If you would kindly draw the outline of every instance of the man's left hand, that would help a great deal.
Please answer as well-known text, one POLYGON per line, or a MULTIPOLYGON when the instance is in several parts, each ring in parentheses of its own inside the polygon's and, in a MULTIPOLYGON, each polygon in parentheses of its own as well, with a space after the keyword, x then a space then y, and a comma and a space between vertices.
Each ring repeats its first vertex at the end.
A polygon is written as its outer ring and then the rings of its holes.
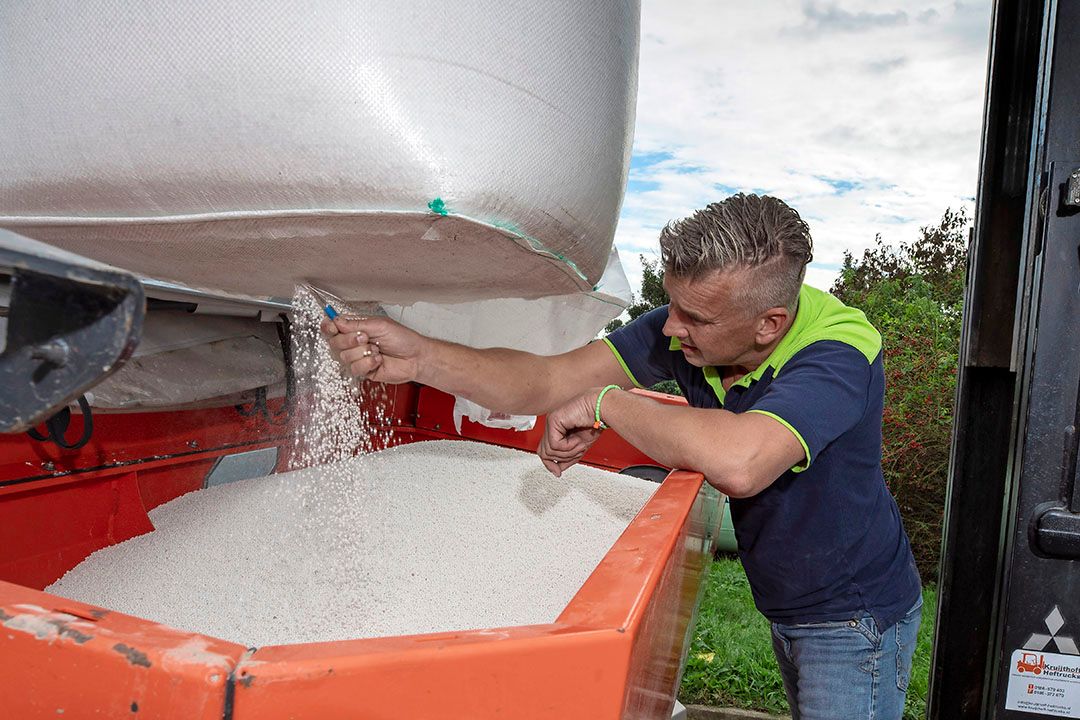
POLYGON ((596 400, 600 391, 598 387, 547 414, 545 431, 538 450, 538 455, 547 469, 558 478, 569 467, 579 462, 591 445, 599 438, 601 431, 594 428, 596 400))

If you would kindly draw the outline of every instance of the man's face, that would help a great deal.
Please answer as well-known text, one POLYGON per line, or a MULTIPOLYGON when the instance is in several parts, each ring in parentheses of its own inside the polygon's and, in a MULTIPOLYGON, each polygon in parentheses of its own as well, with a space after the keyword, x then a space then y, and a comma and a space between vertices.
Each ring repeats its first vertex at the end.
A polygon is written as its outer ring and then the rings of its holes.
POLYGON ((749 280, 749 273, 741 270, 715 272, 693 281, 666 273, 663 284, 670 298, 668 319, 663 328, 664 336, 679 338, 684 356, 689 363, 697 367, 748 365, 758 347, 756 343, 759 317, 751 314, 747 309, 736 304, 740 284, 749 280))

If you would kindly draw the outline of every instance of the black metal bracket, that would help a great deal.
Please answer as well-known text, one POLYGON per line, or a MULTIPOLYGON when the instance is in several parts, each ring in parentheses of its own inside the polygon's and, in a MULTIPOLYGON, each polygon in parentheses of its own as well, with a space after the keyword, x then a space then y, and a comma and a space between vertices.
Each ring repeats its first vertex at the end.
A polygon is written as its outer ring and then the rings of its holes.
MULTIPOLYGON (((1033 550, 1042 557, 1080 559, 1080 464, 1077 459, 1080 454, 1080 436, 1075 423, 1066 427, 1064 434, 1064 447, 1060 488, 1060 500, 1040 504, 1034 510, 1029 531, 1033 550)), ((1077 422, 1080 422, 1080 398, 1078 398, 1077 422)))
POLYGON ((1080 168, 1077 168, 1067 177, 1062 187, 1061 210, 1066 213, 1073 213, 1080 212, 1080 168))
POLYGON ((6 342, 0 361, 0 432, 22 432, 49 418, 120 367, 132 353, 141 335, 145 304, 142 285, 132 274, 0 229, 0 276, 10 276, 11 296, 7 316, 6 342))
POLYGON ((1034 533, 1038 549, 1043 556, 1067 559, 1080 559, 1080 514, 1071 512, 1066 507, 1054 506, 1040 512, 1034 522, 1034 533))

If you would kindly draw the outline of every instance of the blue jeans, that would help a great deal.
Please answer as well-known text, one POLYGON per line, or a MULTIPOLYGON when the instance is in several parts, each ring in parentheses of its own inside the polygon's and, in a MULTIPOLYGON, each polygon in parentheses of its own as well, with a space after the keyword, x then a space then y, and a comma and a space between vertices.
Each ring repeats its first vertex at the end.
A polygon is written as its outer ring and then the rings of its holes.
POLYGON ((772 624, 773 648, 779 664, 793 720, 901 720, 921 617, 922 597, 899 622, 881 632, 870 615, 846 621, 792 625, 772 624))

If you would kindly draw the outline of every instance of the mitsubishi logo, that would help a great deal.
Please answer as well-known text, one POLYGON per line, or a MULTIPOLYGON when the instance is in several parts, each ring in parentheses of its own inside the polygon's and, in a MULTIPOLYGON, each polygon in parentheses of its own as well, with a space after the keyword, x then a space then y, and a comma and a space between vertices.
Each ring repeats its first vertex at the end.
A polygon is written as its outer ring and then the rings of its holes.
POLYGON ((1063 654, 1080 655, 1077 645, 1072 637, 1058 634, 1065 622, 1059 609, 1056 605, 1045 619, 1045 624, 1050 634, 1033 633, 1023 645, 1023 649, 1039 651, 1045 650, 1052 641, 1055 645, 1058 652, 1063 654))

